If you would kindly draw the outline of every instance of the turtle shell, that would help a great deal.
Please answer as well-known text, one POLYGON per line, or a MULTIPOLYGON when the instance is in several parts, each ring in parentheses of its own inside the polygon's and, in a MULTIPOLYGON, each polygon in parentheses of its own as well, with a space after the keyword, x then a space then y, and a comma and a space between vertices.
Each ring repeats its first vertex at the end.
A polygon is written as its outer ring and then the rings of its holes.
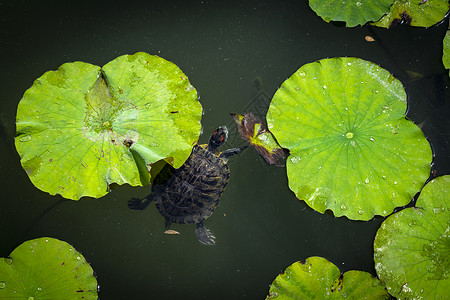
POLYGON ((198 223, 211 215, 216 207, 223 192, 229 180, 230 171, 226 160, 207 150, 207 145, 194 146, 191 154, 182 167, 174 171, 173 175, 166 183, 155 186, 153 191, 155 203, 157 208, 164 217, 171 222, 182 224, 187 223, 198 223))

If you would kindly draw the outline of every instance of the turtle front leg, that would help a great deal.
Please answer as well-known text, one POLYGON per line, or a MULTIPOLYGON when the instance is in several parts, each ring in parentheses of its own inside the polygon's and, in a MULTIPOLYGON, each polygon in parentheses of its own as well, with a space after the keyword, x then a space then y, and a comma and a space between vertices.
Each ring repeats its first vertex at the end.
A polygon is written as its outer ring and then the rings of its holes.
POLYGON ((142 210, 146 208, 152 201, 153 200, 152 193, 145 198, 144 199, 136 198, 132 198, 129 200, 128 201, 128 207, 131 209, 138 210, 142 210))
POLYGON ((215 237, 211 231, 204 227, 203 221, 199 221, 201 222, 197 223, 196 234, 197 238, 202 244, 211 246, 215 244, 215 237))
POLYGON ((248 147, 249 146, 244 146, 244 147, 228 149, 222 152, 219 156, 220 157, 226 159, 233 155, 238 154, 248 147))

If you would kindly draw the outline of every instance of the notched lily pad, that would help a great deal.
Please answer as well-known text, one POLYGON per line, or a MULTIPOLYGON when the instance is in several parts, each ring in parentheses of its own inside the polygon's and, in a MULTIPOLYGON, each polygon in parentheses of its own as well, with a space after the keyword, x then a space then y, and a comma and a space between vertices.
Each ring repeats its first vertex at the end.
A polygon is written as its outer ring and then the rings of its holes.
POLYGON ((23 243, 16 248, 8 257, 0 259, 0 299, 25 299, 23 300, 56 299, 66 300, 75 299, 97 299, 97 281, 90 266, 82 255, 67 243, 53 238, 46 237, 32 240, 23 243))
POLYGON ((284 299, 389 299, 389 296, 385 288, 377 278, 372 277, 369 273, 361 271, 349 271, 342 274, 335 265, 324 258, 320 257, 309 257, 304 263, 297 262, 289 266, 282 274, 278 275, 271 285, 269 291, 269 295, 266 299, 275 299, 279 300, 284 299))
POLYGON ((389 28, 404 23, 412 26, 423 27, 429 27, 443 20, 450 6, 448 0, 413 0, 409 1, 399 0, 395 0, 391 7, 389 12, 380 20, 372 24, 379 27, 389 28))
POLYGON ((291 151, 286 163, 289 186, 299 199, 304 200, 312 208, 322 213, 328 209, 333 211, 336 216, 346 216, 351 219, 362 220, 369 220, 375 215, 389 215, 395 207, 406 205, 422 187, 429 175, 432 158, 430 145, 419 128, 405 117, 406 105, 406 95, 401 83, 387 71, 375 64, 356 58, 346 58, 342 57, 322 60, 302 66, 298 71, 285 81, 274 96, 267 115, 268 128, 274 135, 281 146, 291 151))
POLYGON ((243 115, 234 113, 231 114, 237 125, 238 131, 242 139, 249 143, 268 164, 273 164, 279 166, 284 166, 282 161, 285 156, 285 151, 279 145, 270 131, 267 130, 261 120, 255 117, 253 113, 247 113, 243 115))
POLYGON ((376 235, 374 246, 374 252, 375 268, 380 279, 386 286, 390 294, 399 299, 447 299, 450 293, 450 174, 442 177, 437 177, 423 188, 415 207, 407 208, 388 217, 382 224, 376 235))
POLYGON ((337 0, 309 0, 309 5, 321 18, 327 22, 334 21, 341 21, 345 22, 347 27, 353 27, 359 25, 363 25, 368 22, 377 21, 385 14, 389 12, 389 8, 392 3, 392 0, 349 0, 345 1, 337 0))
POLYGON ((122 184, 128 183, 133 186, 149 184, 149 172, 153 163, 163 159, 170 163, 176 168, 180 167, 190 154, 192 146, 196 141, 200 132, 201 106, 197 99, 197 93, 181 70, 174 64, 159 57, 140 52, 133 55, 126 55, 118 57, 101 68, 87 63, 77 62, 64 64, 56 71, 49 71, 35 81, 32 87, 26 91, 17 109, 17 127, 16 148, 21 157, 21 163, 35 186, 53 195, 59 194, 66 198, 77 200, 82 196, 100 197, 108 193, 108 186, 113 183, 122 184))

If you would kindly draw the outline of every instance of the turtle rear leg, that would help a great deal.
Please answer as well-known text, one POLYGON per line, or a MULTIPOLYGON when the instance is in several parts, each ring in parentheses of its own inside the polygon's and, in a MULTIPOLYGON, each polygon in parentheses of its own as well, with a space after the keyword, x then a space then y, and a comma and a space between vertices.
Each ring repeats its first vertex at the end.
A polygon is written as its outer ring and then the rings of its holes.
POLYGON ((203 221, 199 221, 201 222, 197 223, 196 234, 197 238, 202 244, 211 246, 215 244, 215 237, 211 231, 204 227, 203 221))
POLYGON ((142 210, 146 208, 151 202, 154 199, 152 198, 151 194, 146 197, 142 199, 138 198, 132 198, 129 200, 128 201, 128 207, 131 209, 138 210, 142 210))
POLYGON ((248 147, 249 146, 244 146, 244 147, 228 149, 222 152, 220 155, 221 158, 227 159, 231 156, 237 154, 238 154, 248 147))

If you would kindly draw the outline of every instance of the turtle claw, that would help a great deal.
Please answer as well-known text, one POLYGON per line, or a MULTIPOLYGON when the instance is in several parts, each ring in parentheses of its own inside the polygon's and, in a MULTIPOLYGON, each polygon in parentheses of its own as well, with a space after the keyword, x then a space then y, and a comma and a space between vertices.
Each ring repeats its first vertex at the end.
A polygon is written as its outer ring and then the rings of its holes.
POLYGON ((215 244, 216 239, 213 233, 208 229, 204 227, 202 223, 198 223, 200 224, 197 224, 196 232, 197 238, 202 244, 210 246, 216 245, 215 244))
POLYGON ((128 200, 128 207, 131 209, 137 210, 141 210, 145 209, 150 203, 152 201, 147 198, 142 199, 138 198, 130 198, 132 199, 128 200))

